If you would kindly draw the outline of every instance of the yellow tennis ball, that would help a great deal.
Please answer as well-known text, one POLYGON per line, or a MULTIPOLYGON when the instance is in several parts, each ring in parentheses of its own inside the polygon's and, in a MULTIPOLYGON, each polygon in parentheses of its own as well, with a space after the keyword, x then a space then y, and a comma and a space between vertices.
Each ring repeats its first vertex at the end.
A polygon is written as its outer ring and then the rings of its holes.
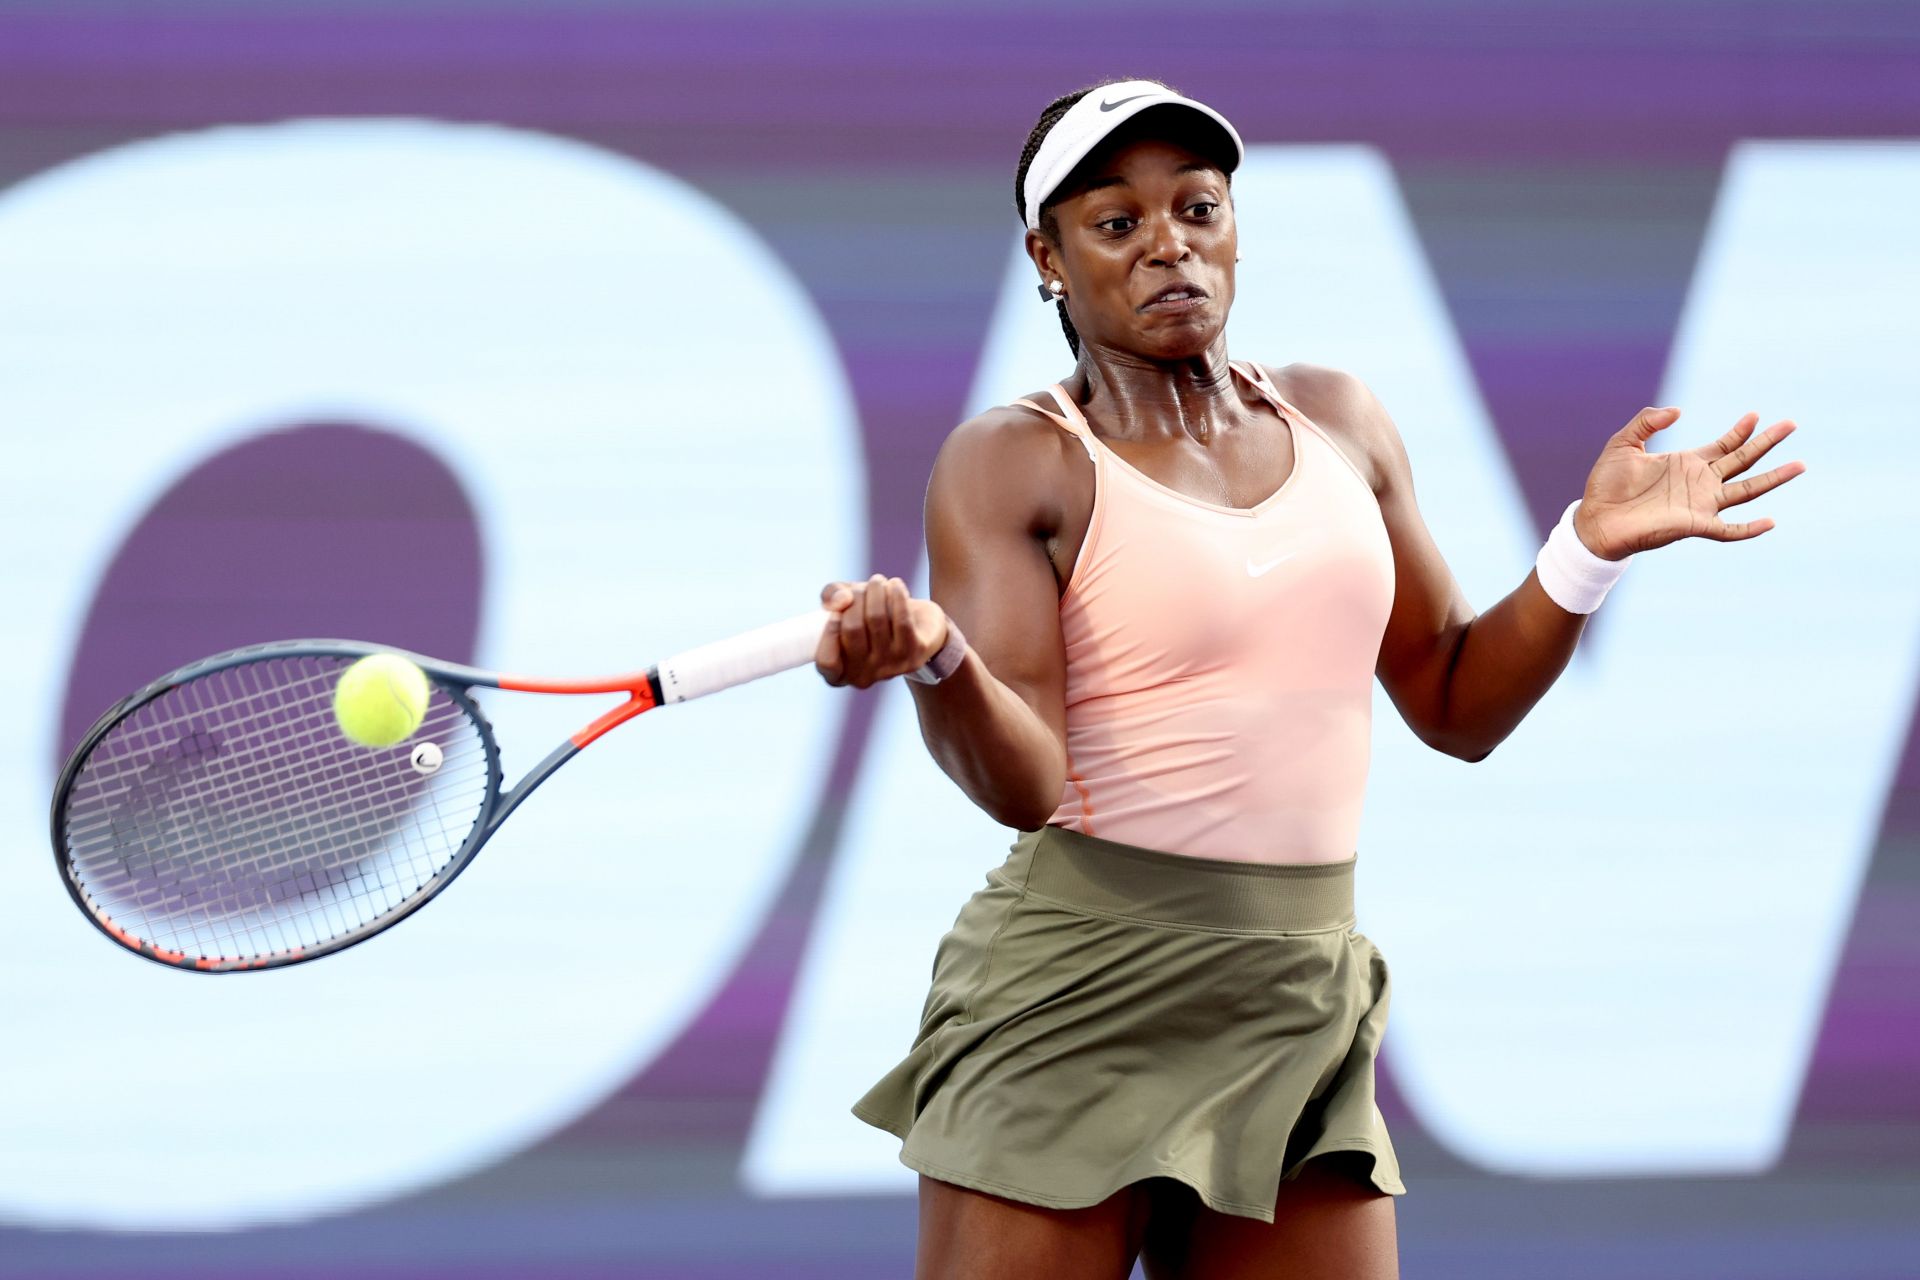
POLYGON ((335 717, 344 735, 357 743, 370 747, 390 746, 408 738, 420 727, 428 706, 431 685, 420 667, 398 654, 382 653, 365 657, 351 664, 342 674, 335 687, 333 703, 335 717))

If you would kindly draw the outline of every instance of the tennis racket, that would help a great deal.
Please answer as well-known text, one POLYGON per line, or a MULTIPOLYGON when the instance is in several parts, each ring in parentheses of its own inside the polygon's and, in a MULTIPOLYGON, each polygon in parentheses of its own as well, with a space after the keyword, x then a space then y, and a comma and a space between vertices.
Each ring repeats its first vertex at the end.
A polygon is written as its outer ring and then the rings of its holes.
POLYGON ((366 643, 337 640, 293 640, 235 649, 182 667, 117 703, 91 728, 61 771, 52 802, 52 839, 57 863, 73 900, 103 933, 136 954, 178 969, 210 973, 265 970, 328 956, 397 924, 445 889, 524 800, 563 764, 609 730, 655 707, 689 700, 811 662, 829 614, 821 609, 674 656, 639 674, 565 682, 500 674, 366 643), (490 725, 469 693, 476 687, 551 694, 624 693, 627 699, 558 745, 509 790, 503 790, 499 751, 490 725), (392 747, 365 747, 346 738, 335 718, 332 699, 338 677, 355 661, 375 653, 400 653, 426 672, 431 692, 420 728, 392 747))

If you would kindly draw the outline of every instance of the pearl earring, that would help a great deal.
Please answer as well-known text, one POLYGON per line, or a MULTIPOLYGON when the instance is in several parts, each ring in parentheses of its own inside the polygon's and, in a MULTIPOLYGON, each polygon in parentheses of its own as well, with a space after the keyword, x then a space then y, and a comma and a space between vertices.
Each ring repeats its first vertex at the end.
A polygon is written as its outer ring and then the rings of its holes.
POLYGON ((1057 301, 1064 295, 1064 286, 1059 280, 1053 280, 1037 287, 1042 302, 1052 302, 1057 301))

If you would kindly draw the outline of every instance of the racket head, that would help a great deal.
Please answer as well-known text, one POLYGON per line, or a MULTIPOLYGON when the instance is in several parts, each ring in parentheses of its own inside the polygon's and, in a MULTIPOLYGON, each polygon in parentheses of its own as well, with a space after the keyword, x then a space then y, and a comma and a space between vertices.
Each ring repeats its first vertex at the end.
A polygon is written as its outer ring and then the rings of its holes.
POLYGON ((150 960, 190 972, 230 972, 275 968, 319 958, 371 937, 425 905, 468 865, 497 824, 502 782, 498 746, 468 687, 496 682, 484 673, 383 646, 349 640, 301 640, 243 647, 181 667, 117 703, 89 730, 63 767, 52 799, 51 832, 56 863, 73 902, 108 938, 150 960), (347 739, 332 716, 333 685, 350 664, 373 653, 397 653, 419 665, 429 678, 429 707, 418 731, 392 747, 366 748, 347 739))

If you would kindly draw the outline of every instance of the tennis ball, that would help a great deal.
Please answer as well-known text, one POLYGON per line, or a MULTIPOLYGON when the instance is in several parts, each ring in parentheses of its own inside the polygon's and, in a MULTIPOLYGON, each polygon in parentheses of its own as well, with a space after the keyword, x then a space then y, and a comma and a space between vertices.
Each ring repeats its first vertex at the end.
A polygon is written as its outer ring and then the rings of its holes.
POLYGON ((342 674, 335 687, 333 703, 335 717, 344 735, 355 742, 368 747, 390 746, 410 737, 423 721, 430 695, 429 680, 417 665, 396 653, 383 653, 366 656, 350 665, 342 674))

